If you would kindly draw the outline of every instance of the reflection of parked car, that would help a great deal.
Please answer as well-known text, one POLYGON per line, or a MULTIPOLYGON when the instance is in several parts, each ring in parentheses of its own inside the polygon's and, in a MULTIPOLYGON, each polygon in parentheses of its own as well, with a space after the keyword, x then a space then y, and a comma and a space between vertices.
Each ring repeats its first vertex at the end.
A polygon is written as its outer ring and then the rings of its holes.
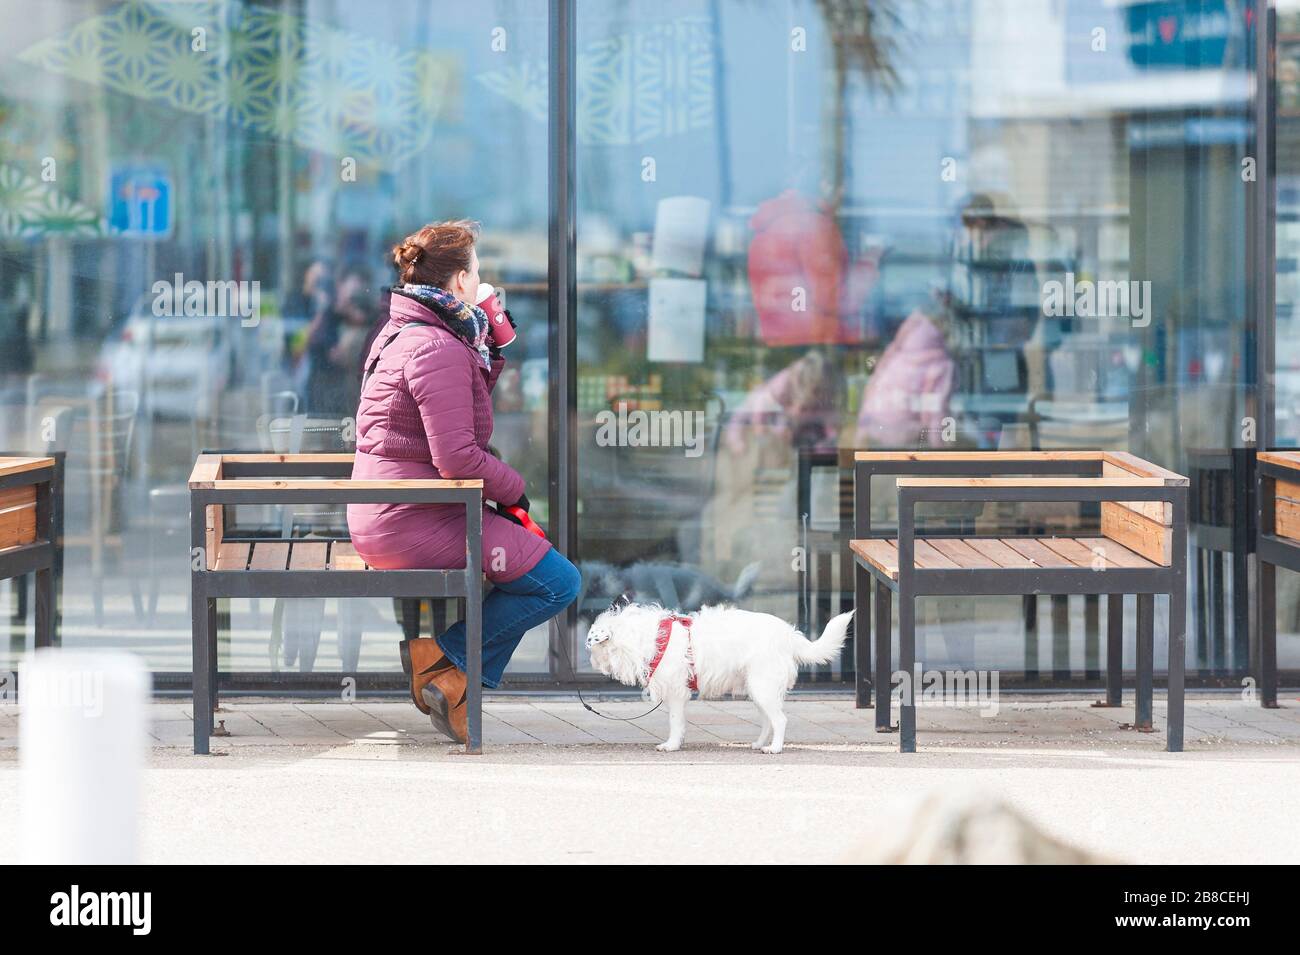
POLYGON ((107 339, 101 352, 100 370, 117 387, 135 390, 141 395, 141 409, 146 416, 186 419, 211 417, 217 409, 217 399, 231 378, 232 350, 229 329, 232 319, 221 317, 155 317, 146 298, 136 306, 117 332, 107 339))

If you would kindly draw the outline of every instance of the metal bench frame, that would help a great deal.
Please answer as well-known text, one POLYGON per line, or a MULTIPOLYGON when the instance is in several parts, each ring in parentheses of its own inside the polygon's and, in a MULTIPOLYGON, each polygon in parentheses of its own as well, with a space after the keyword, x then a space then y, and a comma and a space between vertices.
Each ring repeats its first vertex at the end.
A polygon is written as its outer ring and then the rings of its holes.
POLYGON ((1258 479, 1255 474, 1255 449, 1239 448, 1188 449, 1185 454, 1190 482, 1189 501, 1189 539, 1194 562, 1196 606, 1196 656, 1202 678, 1231 676, 1234 666, 1250 671, 1249 600, 1249 558, 1255 551, 1258 479), (1232 612, 1229 620, 1224 599, 1230 592, 1232 612), (1225 573, 1225 557, 1229 566, 1225 573))
POLYGON ((38 649, 60 645, 60 605, 63 563, 64 485, 65 451, 39 454, 17 452, 0 454, 0 457, 49 458, 52 464, 0 476, 0 490, 35 485, 35 541, 17 545, 0 552, 0 579, 15 579, 17 586, 25 586, 24 576, 35 574, 34 645, 38 649))
POLYGON ((218 599, 237 597, 388 597, 414 599, 448 597, 465 597, 467 640, 467 753, 478 754, 482 752, 482 491, 480 481, 397 480, 352 482, 340 488, 337 481, 351 478, 352 454, 236 454, 222 456, 220 477, 213 481, 191 480, 190 505, 193 660, 193 742, 195 754, 208 754, 218 696, 216 625, 218 599), (466 508, 466 566, 458 569, 356 570, 214 570, 208 569, 206 510, 211 506, 262 504, 279 505, 352 503, 460 504, 466 508), (295 478, 330 478, 329 484, 295 478))
POLYGON ((1260 637, 1259 650, 1259 702, 1264 708, 1277 708, 1278 671, 1277 666, 1277 625, 1276 568, 1300 572, 1300 541, 1276 535, 1276 480, 1282 480, 1300 483, 1300 462, 1289 457, 1297 449, 1277 449, 1259 452, 1256 457, 1256 469, 1258 516, 1256 543, 1258 616, 1260 637))
MULTIPOLYGON (((1154 598, 1159 592, 1169 595, 1168 752, 1182 751, 1186 614, 1187 484, 1145 485, 1088 484, 1102 475, 1102 452, 1062 452, 988 455, 938 452, 887 460, 855 461, 855 539, 872 538, 870 519, 870 479, 875 474, 898 475, 898 532, 899 574, 896 582, 855 553, 856 660, 859 674, 866 672, 871 629, 869 588, 874 578, 876 730, 890 732, 890 702, 892 694, 892 593, 899 597, 900 672, 915 672, 915 599, 922 596, 1104 594, 1108 596, 1107 703, 1119 706, 1122 656, 1123 595, 1137 595, 1137 678, 1134 729, 1151 732, 1154 659, 1154 598), (1169 567, 1104 569, 1004 568, 919 569, 915 565, 915 506, 923 502, 1168 502, 1172 508, 1172 553, 1169 567), (908 480, 914 478, 988 478, 1009 474, 1078 479, 1078 484, 1005 486, 976 486, 908 480)), ((899 724, 900 752, 915 752, 915 681, 904 681, 899 724)))

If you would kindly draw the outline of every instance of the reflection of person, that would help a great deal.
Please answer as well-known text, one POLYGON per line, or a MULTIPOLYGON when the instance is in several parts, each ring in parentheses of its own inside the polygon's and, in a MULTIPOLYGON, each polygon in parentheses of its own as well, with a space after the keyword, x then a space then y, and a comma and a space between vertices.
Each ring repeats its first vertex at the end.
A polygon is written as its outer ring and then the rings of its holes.
POLYGON ((304 399, 307 392, 307 379, 310 373, 311 360, 307 353, 308 336, 321 318, 331 307, 334 300, 334 272, 332 264, 325 258, 308 259, 302 270, 302 277, 298 287, 287 293, 283 307, 283 314, 287 318, 296 320, 286 344, 286 371, 291 374, 295 393, 304 399), (297 325, 301 321, 306 321, 305 325, 297 325))
MULTIPOLYGON (((479 283, 475 224, 459 221, 427 225, 393 249, 400 284, 393 288, 389 319, 369 350, 358 411, 354 479, 482 479, 484 497, 498 503, 530 508, 523 479, 513 467, 487 453, 494 422, 491 392, 505 362, 488 336, 488 317, 472 302, 479 283)), ((578 596, 580 572, 545 541, 496 511, 484 507, 482 531, 483 569, 493 586, 483 605, 483 683, 498 687, 509 659, 526 631, 554 617, 578 596)), ((371 566, 388 569, 462 567, 465 559, 465 516, 460 505, 355 504, 348 507, 348 523, 355 549, 371 566)), ((401 658, 411 678, 412 701, 447 735, 464 743, 466 728, 465 626, 461 621, 437 637, 403 641, 401 658)))
POLYGON ((1010 200, 997 194, 979 193, 967 197, 959 207, 954 230, 954 272, 947 280, 936 283, 909 313, 870 375, 859 412, 856 442, 875 447, 912 447, 924 442, 933 447, 944 443, 943 425, 957 381, 957 361, 953 345, 959 334, 971 339, 971 326, 979 326, 974 338, 988 351, 962 354, 979 372, 976 389, 995 391, 1021 390, 1025 371, 1031 390, 1041 381, 1043 328, 1041 315, 1033 303, 1040 287, 1032 258, 1029 227, 1016 216, 1010 200))
POLYGON ((368 288, 369 274, 363 267, 351 265, 341 272, 330 306, 316 313, 307 329, 307 354, 310 364, 306 386, 307 409, 310 413, 338 416, 350 413, 355 406, 355 398, 347 384, 352 380, 349 373, 356 363, 356 355, 365 339, 373 306, 373 297, 368 288))
POLYGON ((356 408, 360 395, 360 381, 354 371, 363 358, 363 349, 373 337, 375 330, 375 299, 365 287, 357 287, 352 290, 346 299, 340 302, 338 309, 339 322, 335 344, 328 351, 328 362, 337 372, 336 390, 339 397, 339 406, 345 414, 356 408))
POLYGON ((729 421, 724 434, 725 445, 731 453, 741 454, 750 436, 770 432, 792 446, 802 448, 834 448, 838 434, 840 414, 837 399, 836 378, 831 361, 822 351, 812 350, 747 394, 729 421))
POLYGON ((860 410, 855 441, 859 447, 902 448, 915 446, 925 437, 933 448, 943 442, 942 421, 948 414, 948 407, 955 380, 956 364, 948 349, 943 332, 937 319, 918 307, 909 314, 876 364, 866 386, 860 410))
POLYGON ((309 261, 303 271, 303 277, 299 288, 287 296, 283 308, 286 317, 313 319, 332 304, 334 296, 333 285, 333 267, 329 260, 322 258, 317 258, 309 261))
POLYGON ((848 343, 860 340, 861 332, 851 324, 877 274, 873 259, 851 262, 839 229, 829 210, 810 201, 796 190, 788 190, 762 203, 749 222, 754 234, 749 247, 748 264, 751 293, 758 318, 760 338, 769 346, 848 343))

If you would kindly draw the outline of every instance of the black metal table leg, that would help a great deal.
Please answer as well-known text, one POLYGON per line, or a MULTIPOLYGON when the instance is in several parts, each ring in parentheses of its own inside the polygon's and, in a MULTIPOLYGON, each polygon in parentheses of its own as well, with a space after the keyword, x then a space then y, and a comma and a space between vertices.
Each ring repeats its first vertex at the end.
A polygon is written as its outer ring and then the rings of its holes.
POLYGON ((209 598, 206 602, 206 608, 208 635, 209 703, 210 712, 215 713, 219 707, 218 653, 219 637, 217 599, 209 598))
POLYGON ((1266 708, 1277 708, 1276 623, 1276 566, 1262 559, 1258 563, 1258 586, 1260 647, 1259 652, 1260 665, 1258 695, 1262 706, 1266 708))
POLYGON ((192 649, 192 681, 193 752, 198 755, 205 755, 210 752, 211 710, 211 692, 209 686, 209 666, 211 637, 208 628, 207 598, 203 595, 196 579, 191 593, 193 642, 192 649))
MULTIPOLYGON (((57 640, 55 626, 57 615, 54 564, 55 557, 52 553, 49 565, 36 571, 35 584, 34 643, 37 648, 54 646, 57 640)), ((38 484, 36 488, 36 538, 55 543, 56 521, 55 481, 52 473, 52 480, 38 484)), ((22 578, 22 584, 24 597, 26 593, 26 579, 22 578)))
POLYGON ((855 612, 853 620, 854 636, 855 703, 857 709, 867 708, 872 705, 871 664, 871 642, 872 632, 870 599, 871 577, 869 571, 854 560, 854 602, 855 612))
POLYGON ((27 575, 21 575, 10 579, 12 605, 11 610, 11 622, 17 625, 25 623, 27 615, 27 575))
POLYGON ((1154 662, 1154 594, 1141 593, 1137 595, 1137 678, 1134 729, 1145 732, 1152 731, 1153 680, 1154 662))
POLYGON ((875 727, 877 732, 894 732, 891 720, 892 688, 892 593, 884 581, 877 581, 875 600, 875 667, 876 701, 875 727))
POLYGON ((1024 656, 1024 675, 1027 683, 1039 680, 1038 623, 1038 608, 1037 595, 1030 594, 1023 597, 1024 625, 1024 637, 1025 641, 1024 656))
POLYGON ((53 570, 48 568, 35 572, 35 604, 34 641, 37 648, 55 646, 53 570))
POLYGON ((1084 630, 1085 634, 1084 661, 1085 679, 1090 680, 1100 679, 1100 595, 1087 593, 1084 597, 1084 630))
POLYGON ((1205 567, 1206 553, 1204 549, 1198 547, 1193 549, 1193 557, 1196 567, 1196 658, 1199 675, 1203 678, 1208 675, 1209 645, 1208 630, 1209 614, 1205 567))
POLYGON ((1065 594, 1055 594, 1051 596, 1052 644, 1052 657, 1053 679, 1058 682, 1067 682, 1071 676, 1069 630, 1069 596, 1065 594))
POLYGON ((420 634, 420 601, 409 599, 400 601, 401 624, 405 640, 417 639, 420 634))
POLYGON ((916 751, 916 701, 918 689, 915 685, 915 599, 909 586, 900 576, 899 605, 898 609, 899 623, 900 667, 903 691, 900 706, 899 729, 900 736, 899 745, 900 752, 911 753, 916 751))
POLYGON ((467 555, 465 589, 465 612, 467 647, 467 754, 482 754, 483 696, 482 669, 483 636, 482 631, 483 581, 482 558, 482 508, 476 500, 467 505, 467 555))
POLYGON ((1227 638, 1227 615, 1224 564, 1227 555, 1217 551, 1210 554, 1211 569, 1210 588, 1214 609, 1212 622, 1210 655, 1207 661, 1213 673, 1221 676, 1225 671, 1225 663, 1227 638))
POLYGON ((1170 752, 1181 752, 1183 748, 1184 724, 1184 693, 1186 618, 1186 591, 1185 586, 1169 594, 1169 641, 1166 748, 1170 752))
POLYGON ((1123 614, 1125 594, 1109 594, 1107 600, 1106 700, 1094 702, 1093 706, 1102 707, 1120 707, 1122 703, 1123 630, 1124 622, 1123 614))

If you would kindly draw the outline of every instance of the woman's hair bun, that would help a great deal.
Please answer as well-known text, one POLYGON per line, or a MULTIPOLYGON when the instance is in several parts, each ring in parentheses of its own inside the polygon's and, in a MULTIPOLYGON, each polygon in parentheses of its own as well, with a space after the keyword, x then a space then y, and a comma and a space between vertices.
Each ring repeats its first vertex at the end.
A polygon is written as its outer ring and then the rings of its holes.
POLYGON ((420 246, 409 242, 403 242, 393 248, 394 262, 399 271, 417 263, 425 250, 420 246))
POLYGON ((453 220, 448 222, 431 223, 393 247, 393 261, 400 280, 404 284, 429 284, 443 286, 457 271, 468 270, 472 264, 473 247, 479 231, 478 223, 466 220, 453 220))

